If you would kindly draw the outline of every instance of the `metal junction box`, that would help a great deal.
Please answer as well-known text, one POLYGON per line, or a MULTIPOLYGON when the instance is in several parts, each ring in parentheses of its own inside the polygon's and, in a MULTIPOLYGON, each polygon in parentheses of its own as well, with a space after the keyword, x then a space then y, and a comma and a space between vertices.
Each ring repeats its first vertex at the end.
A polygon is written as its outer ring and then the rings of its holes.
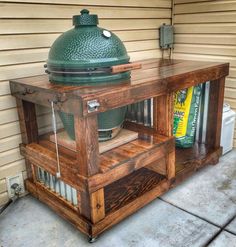
POLYGON ((160 27, 160 48, 162 49, 166 49, 173 48, 174 40, 174 27, 172 25, 168 25, 164 24, 160 27))

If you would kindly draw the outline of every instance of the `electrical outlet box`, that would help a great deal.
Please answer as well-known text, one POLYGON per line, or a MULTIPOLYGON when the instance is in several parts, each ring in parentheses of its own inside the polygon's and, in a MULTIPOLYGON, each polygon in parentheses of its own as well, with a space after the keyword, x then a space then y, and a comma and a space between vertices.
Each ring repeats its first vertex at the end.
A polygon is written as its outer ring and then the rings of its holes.
POLYGON ((13 184, 18 184, 19 186, 20 192, 19 190, 19 195, 25 193, 24 182, 22 173, 20 173, 14 176, 7 177, 6 179, 8 194, 9 197, 11 198, 15 196, 15 192, 13 188, 12 187, 13 184))
POLYGON ((159 37, 160 36, 159 38, 160 42, 160 48, 163 49, 173 48, 174 42, 174 27, 172 25, 168 25, 164 24, 160 27, 159 31, 160 33, 159 37))

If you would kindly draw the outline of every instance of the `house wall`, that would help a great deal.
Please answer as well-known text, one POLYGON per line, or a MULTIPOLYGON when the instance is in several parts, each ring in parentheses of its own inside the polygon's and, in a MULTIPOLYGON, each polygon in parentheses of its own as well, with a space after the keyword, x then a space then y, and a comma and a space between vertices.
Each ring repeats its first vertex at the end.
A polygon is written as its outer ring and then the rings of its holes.
MULTIPOLYGON (((15 78, 38 75, 44 73, 44 65, 50 46, 60 33, 71 28, 72 24, 71 20, 71 16, 79 13, 82 8, 88 8, 93 13, 97 13, 100 18, 100 26, 113 31, 124 41, 132 60, 156 57, 160 57, 160 51, 158 45, 158 27, 163 23, 170 23, 171 19, 171 0, 92 0, 56 0, 52 1, 46 0, 9 0, 0 2, 0 16, 1 20, 0 31, 0 138, 0 205, 4 203, 8 200, 5 177, 14 175, 20 172, 26 177, 24 161, 20 155, 18 146, 21 141, 21 137, 16 109, 15 99, 10 95, 9 84, 9 80, 15 78)), ((40 107, 37 110, 39 116, 38 120, 41 132, 50 128, 49 109, 40 107)))
MULTIPOLYGON (((176 43, 174 51, 174 58, 198 60, 207 60, 223 62, 230 62, 230 72, 229 76, 226 80, 225 101, 229 103, 236 112, 236 0, 190 0, 174 0, 173 16, 173 20, 175 27, 175 41, 176 43)), ((235 130, 234 145, 236 148, 236 132, 235 130)))

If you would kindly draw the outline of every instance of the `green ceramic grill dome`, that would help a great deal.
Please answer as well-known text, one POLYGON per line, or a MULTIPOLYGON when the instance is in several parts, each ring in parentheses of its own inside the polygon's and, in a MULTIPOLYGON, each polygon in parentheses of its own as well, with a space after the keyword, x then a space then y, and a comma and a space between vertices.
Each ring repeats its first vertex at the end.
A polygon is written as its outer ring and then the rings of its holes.
MULTIPOLYGON (((67 85, 77 85, 90 84, 94 85, 104 83, 119 83, 130 78, 130 72, 124 72, 116 74, 112 74, 106 69, 115 65, 125 64, 129 62, 129 58, 125 47, 121 40, 113 33, 105 29, 98 27, 98 15, 90 15, 88 10, 85 9, 81 11, 81 15, 73 16, 73 22, 74 28, 64 33, 57 38, 53 44, 50 50, 47 62, 47 71, 49 74, 49 79, 51 83, 67 85), (93 73, 100 70, 105 69, 102 73, 93 73)), ((99 140, 106 140, 112 138, 112 130, 120 127, 124 120, 126 110, 126 106, 121 108, 112 110, 98 114, 99 140)), ((58 113, 67 132, 72 139, 75 139, 74 126, 74 119, 72 115, 61 112, 58 113)))

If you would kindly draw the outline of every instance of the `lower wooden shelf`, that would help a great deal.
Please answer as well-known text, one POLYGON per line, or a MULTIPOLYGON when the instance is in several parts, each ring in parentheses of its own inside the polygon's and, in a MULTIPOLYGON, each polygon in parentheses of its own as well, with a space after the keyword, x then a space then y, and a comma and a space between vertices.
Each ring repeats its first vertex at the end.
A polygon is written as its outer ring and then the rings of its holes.
POLYGON ((105 209, 106 217, 100 221, 94 224, 84 218, 75 207, 71 207, 65 199, 59 197, 56 193, 51 191, 42 184, 28 180, 26 182, 26 186, 29 192, 49 206, 62 217, 68 220, 81 231, 90 236, 96 236, 144 206, 170 189, 182 181, 202 167, 208 164, 216 164, 218 161, 221 154, 221 148, 217 149, 208 148, 206 145, 196 143, 193 148, 185 149, 176 149, 176 178, 172 181, 167 180, 165 177, 147 168, 142 168, 104 187, 105 209))
POLYGON ((217 164, 222 153, 222 148, 215 148, 209 147, 205 144, 195 143, 195 145, 191 148, 184 149, 178 148, 176 148, 176 174, 175 185, 176 185, 185 179, 198 170, 206 165, 213 165, 217 164))
POLYGON ((137 171, 109 185, 104 188, 105 208, 106 214, 117 210, 149 191, 156 187, 159 183, 165 179, 165 177, 146 168, 142 168, 137 171))

